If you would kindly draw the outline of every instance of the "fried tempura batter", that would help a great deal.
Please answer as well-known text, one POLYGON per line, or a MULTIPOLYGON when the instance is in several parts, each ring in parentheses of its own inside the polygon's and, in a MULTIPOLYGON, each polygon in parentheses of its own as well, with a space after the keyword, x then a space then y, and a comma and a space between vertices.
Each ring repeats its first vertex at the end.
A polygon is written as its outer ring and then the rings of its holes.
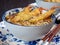
POLYGON ((7 21, 12 23, 15 24, 26 26, 36 26, 44 24, 48 24, 48 23, 52 22, 52 20, 50 16, 57 10, 54 9, 59 8, 60 8, 60 7, 56 6, 57 7, 52 7, 51 9, 44 13, 42 13, 42 10, 48 10, 43 8, 42 7, 33 9, 34 10, 30 9, 33 7, 29 6, 26 6, 28 7, 25 7, 23 11, 20 12, 13 15, 10 15, 6 16, 6 19, 7 21))

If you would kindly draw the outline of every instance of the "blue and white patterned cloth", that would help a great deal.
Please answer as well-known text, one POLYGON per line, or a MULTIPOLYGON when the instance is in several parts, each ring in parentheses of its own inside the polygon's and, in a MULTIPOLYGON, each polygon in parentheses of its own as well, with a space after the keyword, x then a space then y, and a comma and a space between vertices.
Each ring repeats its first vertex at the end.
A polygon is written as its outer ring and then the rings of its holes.
MULTIPOLYGON (((0 23, 0 26, 2 26, 2 28, 0 28, 0 45, 36 45, 38 41, 40 41, 40 39, 34 40, 34 41, 29 41, 29 42, 26 42, 26 41, 21 40, 16 37, 13 34, 9 33, 9 30, 8 29, 4 29, 5 26, 3 24, 5 24, 2 22, 0 23), (4 27, 3 26, 4 26, 4 27), (6 31, 7 30, 7 31, 6 31)), ((53 39, 49 45, 60 45, 60 34, 59 33, 53 39)))

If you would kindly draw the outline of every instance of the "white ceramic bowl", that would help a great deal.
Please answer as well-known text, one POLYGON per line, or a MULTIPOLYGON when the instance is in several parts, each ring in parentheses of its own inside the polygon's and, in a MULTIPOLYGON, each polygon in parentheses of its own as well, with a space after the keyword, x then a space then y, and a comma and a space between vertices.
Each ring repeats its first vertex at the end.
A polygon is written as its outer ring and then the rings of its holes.
POLYGON ((46 8, 49 9, 54 6, 60 6, 60 3, 52 2, 46 2, 43 0, 36 0, 37 6, 40 7, 46 8))
POLYGON ((22 40, 29 41, 35 40, 39 39, 49 31, 53 24, 53 22, 50 23, 50 24, 39 26, 20 26, 13 24, 10 23, 5 20, 6 15, 9 15, 9 13, 12 13, 10 14, 15 13, 19 10, 21 11, 23 9, 19 8, 15 8, 17 9, 8 10, 10 11, 5 12, 2 18, 6 26, 6 27, 10 32, 11 33, 17 37, 22 40))

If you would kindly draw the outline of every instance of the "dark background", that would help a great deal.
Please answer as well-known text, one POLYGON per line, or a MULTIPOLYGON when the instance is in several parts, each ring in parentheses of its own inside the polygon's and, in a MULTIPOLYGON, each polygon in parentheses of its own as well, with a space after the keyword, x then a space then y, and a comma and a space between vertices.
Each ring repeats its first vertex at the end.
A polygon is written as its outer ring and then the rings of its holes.
POLYGON ((8 10, 11 9, 19 7, 24 7, 31 3, 34 3, 36 1, 34 0, 0 0, 0 21, 2 21, 1 16, 2 18, 3 13, 8 10))

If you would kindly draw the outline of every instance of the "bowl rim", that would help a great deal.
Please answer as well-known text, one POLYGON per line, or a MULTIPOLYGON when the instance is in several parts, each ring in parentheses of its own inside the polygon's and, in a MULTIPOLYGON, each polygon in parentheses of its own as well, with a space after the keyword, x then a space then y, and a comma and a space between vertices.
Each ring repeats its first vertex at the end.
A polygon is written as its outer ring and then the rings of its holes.
POLYGON ((5 20, 6 13, 9 11, 11 11, 17 9, 23 9, 21 8, 13 8, 15 9, 11 9, 3 13, 2 18, 2 20, 12 25, 23 27, 40 27, 48 25, 54 23, 53 21, 48 24, 44 24, 39 26, 24 26, 11 23, 5 20))
MULTIPOLYGON (((39 1, 41 2, 48 3, 60 4, 60 3, 56 2, 47 2, 43 0, 39 1)), ((37 0, 36 1, 37 3, 37 0)))

